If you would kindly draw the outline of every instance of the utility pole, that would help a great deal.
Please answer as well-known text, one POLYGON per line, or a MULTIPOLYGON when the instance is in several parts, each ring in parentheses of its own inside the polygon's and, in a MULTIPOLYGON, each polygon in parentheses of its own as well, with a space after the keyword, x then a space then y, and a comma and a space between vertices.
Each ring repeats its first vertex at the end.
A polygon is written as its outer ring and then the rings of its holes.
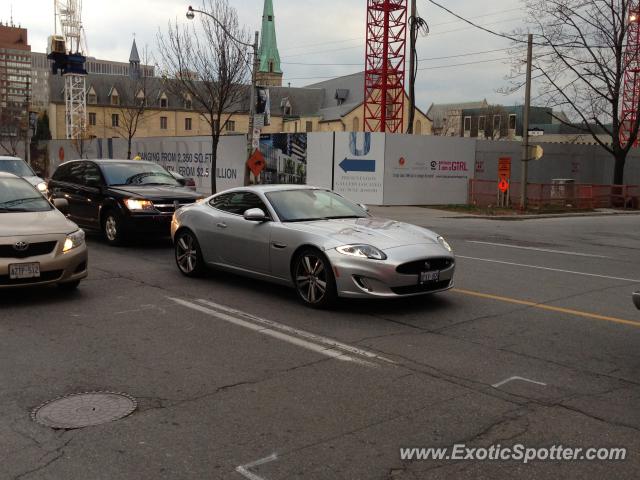
POLYGON ((520 206, 523 211, 527 206, 527 192, 529 152, 529 122, 531 98, 532 68, 533 34, 528 34, 528 41, 527 64, 525 102, 523 125, 523 139, 522 160, 521 169, 522 173, 521 178, 521 199, 520 206))
MULTIPOLYGON (((257 74, 259 67, 259 57, 258 53, 259 49, 259 31, 256 31, 252 47, 253 51, 253 61, 251 89, 250 95, 249 118, 249 127, 247 147, 247 158, 249 159, 255 150, 254 145, 255 140, 254 137, 256 104, 257 74)), ((245 164, 244 185, 249 185, 250 176, 249 173, 250 171, 248 165, 245 164)))
POLYGON ((417 30, 416 18, 417 14, 417 8, 416 4, 417 0, 411 0, 409 23, 410 29, 410 44, 409 75, 409 112, 407 134, 414 134, 415 102, 415 83, 416 79, 415 70, 416 48, 417 30))

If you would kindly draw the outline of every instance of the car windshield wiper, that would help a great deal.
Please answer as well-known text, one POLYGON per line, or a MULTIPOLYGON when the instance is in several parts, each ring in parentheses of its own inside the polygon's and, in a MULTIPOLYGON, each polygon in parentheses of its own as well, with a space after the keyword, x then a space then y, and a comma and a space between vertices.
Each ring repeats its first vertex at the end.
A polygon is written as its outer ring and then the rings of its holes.
POLYGON ((361 218, 365 218, 367 217, 356 215, 346 215, 344 216, 330 216, 325 218, 330 219, 344 219, 361 218))
POLYGON ((45 198, 41 197, 28 197, 26 198, 16 199, 9 201, 1 203, 0 204, 0 208, 6 207, 10 207, 15 205, 19 205, 25 203, 38 200, 42 200, 45 198))
POLYGON ((292 219, 284 221, 287 223, 301 222, 314 221, 325 221, 329 219, 326 217, 317 217, 316 218, 312 218, 292 219))

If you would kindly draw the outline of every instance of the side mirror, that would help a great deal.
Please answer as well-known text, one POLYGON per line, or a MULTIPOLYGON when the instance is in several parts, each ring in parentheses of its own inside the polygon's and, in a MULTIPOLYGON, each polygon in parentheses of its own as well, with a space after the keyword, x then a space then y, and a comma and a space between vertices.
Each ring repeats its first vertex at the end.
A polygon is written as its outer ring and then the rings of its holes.
POLYGON ((640 292, 636 292, 634 293, 633 294, 633 300, 635 305, 639 310, 640 308, 640 292))
POLYGON ((369 208, 364 204, 360 203, 358 205, 366 212, 368 213, 369 212, 369 208))
POLYGON ((256 222, 263 222, 267 220, 267 216, 263 210, 259 208, 252 208, 254 209, 249 209, 244 212, 244 218, 249 221, 256 222))
POLYGON ((65 215, 67 215, 69 210, 69 204, 67 200, 62 198, 55 198, 57 199, 53 199, 53 204, 55 208, 65 215))

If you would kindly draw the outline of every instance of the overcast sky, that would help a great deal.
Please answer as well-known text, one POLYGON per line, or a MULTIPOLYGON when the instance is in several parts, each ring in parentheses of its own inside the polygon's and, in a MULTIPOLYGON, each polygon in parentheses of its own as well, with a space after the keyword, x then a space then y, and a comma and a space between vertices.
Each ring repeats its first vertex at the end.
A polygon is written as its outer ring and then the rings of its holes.
MULTIPOLYGON (((522 103, 523 92, 506 97, 495 91, 507 84, 504 78, 509 72, 509 67, 503 59, 508 53, 503 51, 440 59, 436 58, 509 48, 509 41, 491 35, 463 23, 424 0, 418 0, 419 13, 431 26, 431 35, 418 41, 419 58, 430 60, 421 61, 417 87, 418 106, 426 110, 431 103, 460 102, 486 98, 489 102, 507 104, 522 103), (471 62, 484 62, 468 65, 454 66, 471 62)), ((329 76, 339 76, 363 70, 366 9, 366 0, 273 0, 277 32, 285 85, 302 86, 320 81, 329 76), (349 65, 308 65, 313 64, 353 64, 349 65)), ((169 19, 183 21, 190 0, 84 0, 83 19, 90 56, 127 62, 134 33, 139 47, 146 45, 155 50, 157 29, 165 29, 169 19)), ((12 5, 14 23, 29 28, 29 41, 34 51, 45 52, 47 36, 53 31, 53 0, 0 0, 0 20, 7 23, 12 5)), ((442 0, 447 7, 462 15, 499 32, 508 32, 523 24, 519 0, 495 0, 488 2, 473 0, 442 0)), ((263 0, 228 0, 238 10, 241 23, 253 31, 260 28, 263 0)), ((192 0, 195 7, 201 0, 192 0)))

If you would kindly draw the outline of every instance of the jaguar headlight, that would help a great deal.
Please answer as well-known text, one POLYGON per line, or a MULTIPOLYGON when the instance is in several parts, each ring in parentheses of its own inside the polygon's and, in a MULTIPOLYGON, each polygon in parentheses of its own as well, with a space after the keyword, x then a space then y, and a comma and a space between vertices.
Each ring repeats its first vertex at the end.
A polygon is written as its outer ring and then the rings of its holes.
POLYGON ((131 211, 144 211, 153 210, 154 208, 153 202, 148 200, 138 199, 126 199, 125 202, 126 207, 131 211))
POLYGON ((39 182, 36 186, 37 189, 40 193, 45 194, 48 192, 48 187, 46 182, 39 182))
POLYGON ((354 245, 347 245, 335 248, 338 252, 345 255, 376 260, 386 260, 387 258, 386 254, 377 248, 373 246, 364 244, 358 244, 354 245))
POLYGON ((85 233, 82 229, 77 231, 66 236, 63 248, 63 252, 65 253, 79 247, 83 245, 85 241, 85 233))
POLYGON ((448 242, 442 236, 438 236, 437 239, 438 243, 444 248, 450 252, 454 251, 452 249, 452 248, 448 242))

